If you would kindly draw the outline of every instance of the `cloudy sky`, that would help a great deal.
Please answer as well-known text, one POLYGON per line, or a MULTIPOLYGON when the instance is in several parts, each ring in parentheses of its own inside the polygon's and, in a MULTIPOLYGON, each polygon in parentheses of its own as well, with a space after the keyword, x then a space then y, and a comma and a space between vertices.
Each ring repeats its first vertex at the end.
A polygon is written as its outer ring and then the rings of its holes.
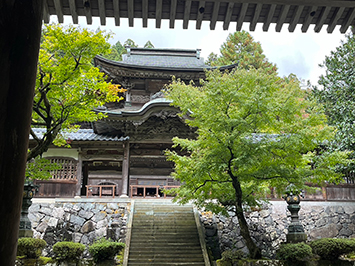
MULTIPOLYGON (((325 72, 318 65, 324 61, 326 55, 330 55, 330 52, 340 45, 340 41, 345 38, 344 34, 339 34, 339 28, 336 28, 332 34, 327 34, 325 25, 320 33, 314 33, 312 24, 307 33, 302 33, 299 26, 293 34, 287 31, 288 24, 283 25, 283 29, 280 33, 274 32, 275 25, 271 24, 268 32, 262 32, 262 24, 256 26, 256 31, 250 32, 256 41, 260 42, 265 54, 269 60, 277 65, 281 76, 288 75, 292 73, 296 74, 299 78, 306 80, 310 80, 312 84, 316 84, 319 76, 325 72)), ((128 19, 121 19, 121 26, 115 27, 113 19, 107 19, 107 26, 100 26, 98 17, 93 19, 93 25, 86 25, 86 18, 80 17, 79 22, 80 26, 95 29, 99 27, 103 30, 114 32, 114 36, 111 42, 114 43, 118 41, 122 43, 129 38, 137 43, 141 48, 149 39, 156 48, 175 48, 194 49, 198 48, 202 49, 201 54, 206 59, 211 52, 218 53, 221 45, 226 39, 229 33, 233 33, 236 27, 236 23, 231 23, 228 31, 224 31, 222 27, 222 23, 217 24, 215 30, 210 31, 208 22, 203 22, 201 30, 195 30, 195 22, 189 22, 189 26, 187 30, 182 30, 182 21, 176 21, 175 25, 175 29, 169 29, 168 21, 162 21, 162 28, 156 29, 154 20, 148 21, 148 28, 142 28, 142 19, 135 19, 133 28, 128 26, 128 19)), ((69 24, 72 22, 71 17, 65 17, 64 23, 69 24)), ((243 23, 243 29, 248 31, 249 23, 243 23)), ((56 17, 51 16, 51 21, 56 23, 56 17)))

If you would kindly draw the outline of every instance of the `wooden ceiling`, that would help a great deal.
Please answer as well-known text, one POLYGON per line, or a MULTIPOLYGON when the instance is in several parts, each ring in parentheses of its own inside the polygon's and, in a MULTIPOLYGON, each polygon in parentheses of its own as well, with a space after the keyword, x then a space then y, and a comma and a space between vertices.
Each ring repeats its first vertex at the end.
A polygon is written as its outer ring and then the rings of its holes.
POLYGON ((114 18, 116 26, 120 25, 121 19, 128 19, 129 26, 133 27, 135 18, 142 19, 143 27, 147 27, 148 19, 154 19, 156 28, 161 28, 161 20, 169 20, 170 28, 174 28, 176 20, 183 20, 183 29, 187 29, 190 21, 196 21, 196 28, 200 29, 203 21, 208 21, 211 30, 216 29, 216 22, 223 22, 223 30, 230 29, 230 22, 236 22, 236 30, 241 30, 243 23, 249 23, 249 30, 254 31, 257 24, 262 24, 263 31, 268 31, 271 25, 278 33, 284 26, 292 33, 297 25, 301 25, 301 32, 307 32, 312 24, 314 31, 318 32, 325 26, 328 33, 332 33, 336 26, 340 25, 340 32, 345 33, 350 26, 355 24, 355 0, 349 0, 210 0, 202 1, 180 0, 44 0, 44 22, 49 23, 49 15, 56 15, 61 24, 65 15, 71 16, 74 24, 78 24, 78 16, 85 16, 88 25, 92 24, 92 17, 99 17, 102 25, 106 25, 106 18, 114 18))

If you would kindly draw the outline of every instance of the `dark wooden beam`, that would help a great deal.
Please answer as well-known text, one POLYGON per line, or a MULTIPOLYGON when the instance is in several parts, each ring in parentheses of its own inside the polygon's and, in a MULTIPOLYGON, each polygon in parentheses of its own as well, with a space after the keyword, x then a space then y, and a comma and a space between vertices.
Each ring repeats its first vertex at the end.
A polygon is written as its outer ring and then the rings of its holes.
POLYGON ((275 4, 271 4, 269 9, 268 14, 265 21, 263 25, 263 31, 268 31, 270 24, 273 18, 275 12, 276 6, 275 4))
POLYGON ((144 28, 146 28, 148 23, 148 0, 142 0, 142 20, 143 24, 142 22, 144 28))
POLYGON ((258 21, 260 14, 261 11, 263 6, 262 4, 257 4, 255 9, 254 12, 253 18, 249 26, 250 31, 254 31, 256 27, 256 25, 258 21))
POLYGON ((16 251, 19 229, 19 223, 22 200, 28 143, 37 66, 43 11, 43 0, 14 0, 0 2, 0 29, 1 33, 0 46, 0 159, 0 265, 15 266, 16 251))
POLYGON ((133 27, 134 25, 134 1, 132 0, 127 0, 128 8, 128 13, 129 27, 133 27))
POLYGON ((69 5, 72 18, 74 24, 78 24, 78 13, 77 15, 75 0, 69 0, 69 5))
POLYGON ((295 10, 292 18, 291 23, 290 23, 288 28, 289 32, 293 32, 295 29, 296 25, 297 25, 301 15, 304 8, 304 6, 300 5, 301 6, 296 6, 296 10, 295 10))
POLYGON ((100 21, 101 25, 106 25, 106 16, 105 5, 105 1, 103 0, 98 0, 99 13, 100 21))
POLYGON ((174 28, 176 13, 177 4, 177 0, 171 0, 170 13, 169 29, 170 28, 174 28))
POLYGON ((223 29, 226 30, 230 27, 229 26, 231 20, 232 12, 233 14, 234 3, 230 2, 228 4, 227 11, 225 15, 225 17, 223 25, 223 29))
POLYGON ((157 0, 156 3, 156 13, 155 11, 156 19, 156 28, 160 28, 161 27, 162 11, 162 0, 157 0))
POLYGON ((318 33, 322 28, 326 19, 327 18, 329 13, 331 9, 331 7, 325 7, 323 8, 322 9, 321 14, 317 21, 315 26, 314 31, 318 33))
POLYGON ((213 7, 213 11, 212 16, 210 23, 210 30, 214 30, 215 28, 215 27, 217 20, 219 11, 220 3, 221 2, 215 2, 213 7))
POLYGON ((87 24, 91 25, 92 23, 92 17, 91 8, 91 4, 90 0, 83 0, 84 8, 87 24))
POLYGON ((312 6, 308 11, 308 13, 302 26, 301 29, 302 32, 307 32, 308 29, 314 16, 316 11, 317 11, 317 7, 316 6, 312 6))
POLYGON ((187 29, 188 27, 188 23, 190 19, 191 2, 191 0, 187 0, 188 1, 185 1, 184 15, 183 22, 183 29, 187 29))
POLYGON ((282 5, 281 13, 278 20, 275 28, 276 32, 280 32, 285 21, 290 8, 290 5, 284 5, 283 7, 282 5))
POLYGON ((43 0, 43 17, 44 23, 49 23, 50 21, 50 17, 49 13, 48 8, 47 0, 43 0))
POLYGON ((119 0, 113 0, 113 6, 114 14, 115 24, 116 26, 120 26, 120 18, 119 9, 120 11, 119 6, 119 0))
POLYGON ((54 4, 58 20, 59 23, 63 23, 64 20, 63 17, 62 5, 60 0, 54 0, 54 4))
POLYGON ((345 21, 341 27, 340 30, 341 33, 345 33, 350 25, 354 25, 355 12, 355 8, 353 8, 349 10, 347 15, 345 19, 344 19, 345 21))
POLYGON ((237 19, 237 28, 236 26, 237 31, 240 31, 242 29, 242 25, 246 14, 246 12, 248 8, 248 3, 244 3, 243 5, 242 3, 242 6, 240 10, 240 12, 237 19))
POLYGON ((210 1, 217 2, 228 2, 254 4, 269 4, 284 5, 299 6, 297 5, 312 6, 320 6, 341 7, 354 7, 354 1, 350 0, 212 0, 210 1))
POLYGON ((205 8, 205 1, 200 1, 199 3, 199 7, 197 13, 196 25, 196 29, 201 29, 201 26, 204 14, 205 8))
POLYGON ((328 23, 327 31, 328 33, 332 33, 334 29, 337 24, 338 21, 342 15, 345 9, 345 7, 339 7, 341 8, 337 8, 333 15, 329 24, 328 23))

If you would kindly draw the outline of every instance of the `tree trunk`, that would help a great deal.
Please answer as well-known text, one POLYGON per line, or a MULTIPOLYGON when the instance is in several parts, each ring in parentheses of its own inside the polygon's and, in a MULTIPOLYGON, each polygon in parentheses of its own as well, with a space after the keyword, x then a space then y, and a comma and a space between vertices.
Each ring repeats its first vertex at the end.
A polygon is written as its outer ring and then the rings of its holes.
POLYGON ((22 199, 29 134, 36 73, 41 30, 42 11, 43 5, 42 0, 1 0, 0 5, 0 30, 1 34, 0 45, 0 159, 0 265, 10 266, 15 264, 16 251, 19 228, 19 222, 22 199))
POLYGON ((242 204, 242 190, 239 182, 237 178, 233 176, 233 186, 235 190, 236 194, 236 213, 238 220, 241 234, 245 242, 250 254, 250 258, 253 259, 260 259, 261 257, 261 252, 260 248, 258 248, 252 239, 250 235, 250 234, 247 222, 245 218, 243 209, 242 204))

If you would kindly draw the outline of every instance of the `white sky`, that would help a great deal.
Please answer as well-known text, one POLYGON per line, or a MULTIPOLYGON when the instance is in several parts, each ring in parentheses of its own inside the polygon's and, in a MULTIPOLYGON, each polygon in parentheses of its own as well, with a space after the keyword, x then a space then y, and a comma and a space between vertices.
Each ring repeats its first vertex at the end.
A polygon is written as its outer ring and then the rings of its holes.
MULTIPOLYGON (((326 55, 330 55, 330 52, 340 45, 340 41, 345 39, 344 33, 341 35, 337 26, 331 35, 326 32, 326 26, 323 27, 320 33, 314 33, 313 29, 314 25, 311 25, 307 33, 302 33, 299 25, 292 34, 288 32, 288 24, 284 24, 283 29, 280 33, 275 32, 275 25, 271 24, 268 32, 262 32, 262 24, 256 26, 256 31, 250 33, 256 41, 260 42, 266 56, 271 62, 276 63, 281 77, 292 73, 296 74, 299 78, 306 80, 310 80, 312 84, 316 84, 320 75, 325 72, 319 66, 324 60, 326 55)), ((86 25, 86 18, 80 16, 79 21, 80 26, 95 29, 99 27, 103 30, 114 32, 114 37, 110 42, 113 44, 119 41, 123 44, 129 37, 142 48, 149 39, 156 48, 173 48, 194 49, 198 48, 202 49, 201 54, 206 60, 210 52, 219 53, 219 49, 222 43, 226 41, 228 34, 234 32, 236 28, 236 23, 231 23, 228 31, 224 31, 222 27, 222 23, 217 23, 215 31, 209 30, 209 22, 203 22, 200 30, 195 30, 195 22, 191 21, 187 30, 182 30, 182 21, 175 21, 175 29, 169 29, 168 21, 163 20, 160 29, 155 29, 155 20, 148 20, 148 28, 142 28, 142 19, 135 19, 133 28, 128 26, 128 19, 121 19, 121 24, 118 28, 114 24, 114 20, 109 17, 106 21, 106 26, 100 26, 99 18, 93 18, 93 25, 86 25)), ((66 25, 72 23, 71 17, 65 17, 64 22, 66 25)), ((249 23, 243 23, 243 29, 248 31, 249 23)), ((51 22, 56 22, 56 16, 51 16, 51 22)))

